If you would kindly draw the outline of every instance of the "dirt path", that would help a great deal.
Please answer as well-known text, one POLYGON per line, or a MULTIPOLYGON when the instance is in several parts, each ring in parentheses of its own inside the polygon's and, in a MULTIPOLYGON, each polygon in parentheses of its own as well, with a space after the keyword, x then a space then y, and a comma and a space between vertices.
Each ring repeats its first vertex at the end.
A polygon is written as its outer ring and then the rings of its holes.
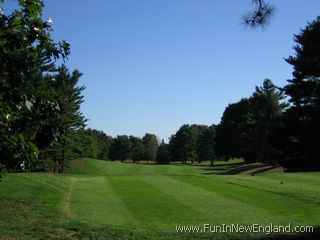
POLYGON ((74 185, 77 180, 76 178, 72 177, 70 177, 70 181, 69 188, 65 195, 63 202, 63 211, 65 215, 69 218, 73 218, 75 217, 70 208, 71 203, 71 199, 74 186, 74 185))

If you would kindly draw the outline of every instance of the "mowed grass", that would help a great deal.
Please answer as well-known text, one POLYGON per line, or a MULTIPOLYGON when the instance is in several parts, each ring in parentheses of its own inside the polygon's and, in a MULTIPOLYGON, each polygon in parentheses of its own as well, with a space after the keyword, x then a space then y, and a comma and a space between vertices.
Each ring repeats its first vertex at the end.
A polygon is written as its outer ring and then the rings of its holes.
MULTIPOLYGON (((278 225, 312 225, 318 231, 320 224, 320 173, 279 173, 259 174, 254 176, 238 175, 229 176, 208 174, 220 170, 221 166, 207 168, 203 166, 153 165, 112 162, 85 159, 70 162, 66 174, 62 175, 55 174, 33 173, 7 174, 0 186, 0 239, 269 239, 270 235, 261 234, 227 233, 176 233, 176 225, 203 225, 240 224, 245 225, 256 224, 267 225, 271 223, 278 225)), ((319 235, 273 235, 274 239, 291 239, 292 237, 308 239, 318 239, 319 235)))

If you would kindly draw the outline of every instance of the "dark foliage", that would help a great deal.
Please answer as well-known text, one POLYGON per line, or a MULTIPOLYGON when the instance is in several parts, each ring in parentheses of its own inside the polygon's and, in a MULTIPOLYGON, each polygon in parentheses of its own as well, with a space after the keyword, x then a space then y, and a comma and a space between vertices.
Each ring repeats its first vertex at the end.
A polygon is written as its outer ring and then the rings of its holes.
POLYGON ((185 164, 188 162, 193 162, 195 161, 200 162, 204 160, 208 160, 212 161, 215 157, 214 152, 214 144, 215 130, 214 126, 209 127, 207 126, 193 124, 195 125, 185 125, 181 126, 179 130, 175 134, 171 136, 168 148, 172 161, 180 161, 185 164))
POLYGON ((246 26, 252 28, 260 28, 264 29, 269 25, 271 20, 274 15, 276 8, 265 0, 252 0, 253 10, 242 16, 242 23, 246 26))
POLYGON ((281 143, 282 148, 278 148, 277 154, 275 154, 275 158, 278 158, 281 164, 291 170, 320 170, 320 163, 319 159, 320 153, 320 66, 320 19, 319 17, 314 21, 310 23, 305 29, 301 30, 300 34, 295 36, 296 47, 294 45, 295 55, 287 58, 286 61, 294 67, 293 75, 293 79, 288 80, 288 84, 284 87, 284 91, 289 97, 290 108, 285 112, 283 117, 280 121, 278 126, 284 133, 279 140, 281 143))
POLYGON ((247 163, 251 163, 255 162, 274 163, 270 155, 273 151, 270 142, 271 133, 278 118, 282 115, 282 111, 287 105, 280 103, 284 96, 268 78, 263 83, 263 87, 256 87, 256 90, 250 98, 245 98, 236 103, 229 105, 225 110, 220 123, 217 127, 216 144, 216 150, 219 157, 230 158, 244 158, 247 163))
POLYGON ((156 158, 156 162, 159 164, 166 164, 170 163, 170 154, 168 148, 168 144, 165 143, 163 139, 158 149, 156 158))

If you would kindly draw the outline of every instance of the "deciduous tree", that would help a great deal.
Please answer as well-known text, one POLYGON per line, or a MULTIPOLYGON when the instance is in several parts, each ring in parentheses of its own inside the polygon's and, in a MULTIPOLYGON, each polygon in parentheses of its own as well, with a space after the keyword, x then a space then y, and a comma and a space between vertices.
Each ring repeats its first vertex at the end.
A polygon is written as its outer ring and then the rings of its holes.
POLYGON ((148 133, 146 133, 142 139, 142 140, 144 147, 145 150, 144 159, 148 161, 147 162, 150 160, 155 162, 156 158, 156 154, 158 149, 158 145, 159 145, 156 135, 148 133))
POLYGON ((1 94, 0 99, 0 123, 2 131, 0 138, 0 164, 4 164, 7 168, 16 169, 24 161, 27 169, 31 169, 38 155, 38 151, 37 144, 49 144, 54 137, 55 131, 55 127, 48 124, 50 118, 54 118, 58 116, 59 112, 56 102, 52 99, 53 94, 48 87, 44 92, 42 87, 45 86, 52 77, 52 73, 49 67, 55 66, 55 60, 59 58, 66 58, 69 53, 69 44, 64 41, 58 43, 54 42, 50 35, 52 31, 52 20, 42 20, 42 13, 44 5, 42 1, 38 0, 25 1, 21 0, 17 2, 21 7, 9 14, 5 14, 1 8, 0 17, 0 90, 1 94))

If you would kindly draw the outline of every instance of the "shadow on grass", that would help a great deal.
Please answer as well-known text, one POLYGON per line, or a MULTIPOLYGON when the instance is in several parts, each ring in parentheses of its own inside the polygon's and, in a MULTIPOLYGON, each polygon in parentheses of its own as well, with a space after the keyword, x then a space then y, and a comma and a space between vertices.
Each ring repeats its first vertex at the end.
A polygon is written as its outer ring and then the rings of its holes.
POLYGON ((202 174, 208 175, 215 174, 219 172, 225 171, 230 169, 238 167, 244 164, 241 162, 237 163, 223 164, 212 165, 214 166, 202 167, 197 168, 201 171, 203 171, 202 174))

